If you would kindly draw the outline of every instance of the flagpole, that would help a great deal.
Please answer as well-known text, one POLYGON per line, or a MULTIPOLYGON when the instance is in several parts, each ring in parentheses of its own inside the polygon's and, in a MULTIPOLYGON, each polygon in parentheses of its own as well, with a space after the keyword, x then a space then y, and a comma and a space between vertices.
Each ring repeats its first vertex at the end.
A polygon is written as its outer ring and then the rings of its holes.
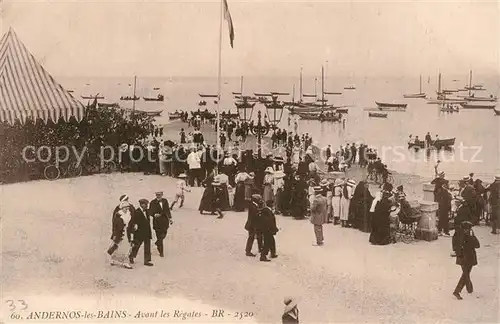
MULTIPOLYGON (((221 90, 221 81, 222 59, 222 35, 223 21, 224 11, 223 0, 221 0, 220 5, 220 17, 219 36, 219 40, 218 73, 218 96, 216 112, 216 145, 217 151, 219 154, 220 140, 220 112, 221 90)), ((219 156, 216 157, 219 158, 219 156)))

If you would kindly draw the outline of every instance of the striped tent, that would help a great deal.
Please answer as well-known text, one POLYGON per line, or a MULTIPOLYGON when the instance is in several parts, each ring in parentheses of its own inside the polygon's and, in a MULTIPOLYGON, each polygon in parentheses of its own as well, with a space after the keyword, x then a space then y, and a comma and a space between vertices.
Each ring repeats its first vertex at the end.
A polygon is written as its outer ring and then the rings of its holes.
POLYGON ((56 123, 62 115, 67 122, 72 115, 79 121, 85 116, 85 106, 77 100, 57 82, 53 78, 37 61, 18 38, 11 27, 0 41, 0 122, 7 122, 13 124, 17 119, 24 123, 29 116, 35 119, 41 118, 46 122, 50 119, 56 123))

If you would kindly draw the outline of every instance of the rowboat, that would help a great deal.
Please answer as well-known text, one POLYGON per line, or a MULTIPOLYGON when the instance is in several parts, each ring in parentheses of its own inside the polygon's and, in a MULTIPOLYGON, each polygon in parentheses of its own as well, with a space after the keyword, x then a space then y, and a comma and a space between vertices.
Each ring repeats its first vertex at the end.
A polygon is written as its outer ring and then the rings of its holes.
POLYGON ((398 103, 390 103, 376 102, 375 100, 375 102, 379 108, 380 109, 389 108, 406 109, 407 105, 408 104, 398 103))
POLYGON ((336 110, 341 107, 335 106, 327 106, 323 107, 288 107, 289 112, 293 114, 308 113, 318 113, 325 112, 336 111, 336 110))
POLYGON ((153 117, 160 116, 162 114, 163 110, 157 110, 155 111, 142 111, 147 115, 153 117))
POLYGON ((461 103, 462 108, 467 109, 493 109, 496 107, 496 103, 484 102, 482 103, 461 103))
POLYGON ((417 93, 415 94, 408 94, 402 96, 405 98, 426 98, 426 94, 424 93, 417 93))
MULTIPOLYGON (((455 138, 451 138, 447 139, 439 139, 431 142, 431 147, 437 148, 437 149, 449 147, 453 146, 455 143, 455 138)), ((408 147, 411 148, 425 148, 425 141, 419 140, 418 141, 410 142, 408 143, 408 147)))
POLYGON ((386 113, 373 112, 369 112, 369 117, 370 117, 387 118, 388 114, 386 113))
POLYGON ((199 93, 199 96, 203 98, 218 98, 218 95, 216 94, 207 94, 199 93))
POLYGON ((299 113, 299 117, 302 119, 309 120, 318 120, 322 122, 327 121, 340 121, 341 119, 341 115, 339 114, 325 115, 314 113, 299 113))
POLYGON ((160 94, 156 97, 144 97, 142 98, 146 101, 164 101, 164 96, 160 94))
POLYGON ((122 96, 121 95, 120 100, 127 101, 136 101, 140 99, 140 98, 136 96, 132 97, 128 96, 122 96))
POLYGON ((97 99, 105 99, 105 97, 103 96, 86 96, 82 95, 81 98, 84 99, 90 100, 97 99))

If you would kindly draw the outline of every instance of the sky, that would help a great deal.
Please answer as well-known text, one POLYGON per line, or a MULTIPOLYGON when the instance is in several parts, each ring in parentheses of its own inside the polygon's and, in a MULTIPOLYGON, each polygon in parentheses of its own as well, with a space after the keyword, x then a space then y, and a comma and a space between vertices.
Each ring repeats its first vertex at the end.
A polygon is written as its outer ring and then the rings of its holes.
MULTIPOLYGON (((471 68, 475 74, 500 74, 500 2, 456 1, 427 2, 415 1, 366 2, 253 0, 227 0, 235 29, 234 49, 229 46, 227 22, 223 23, 222 56, 222 72, 224 76, 296 76, 302 65, 305 75, 318 75, 322 64, 326 66, 328 74, 358 77, 434 75, 438 72, 463 75, 471 68)), ((199 0, 195 1, 128 1, 124 0, 88 1, 65 0, 61 1, 19 1, 1 0, 0 31, 4 34, 11 26, 27 47, 49 72, 57 76, 217 76, 219 47, 220 1, 199 0)))

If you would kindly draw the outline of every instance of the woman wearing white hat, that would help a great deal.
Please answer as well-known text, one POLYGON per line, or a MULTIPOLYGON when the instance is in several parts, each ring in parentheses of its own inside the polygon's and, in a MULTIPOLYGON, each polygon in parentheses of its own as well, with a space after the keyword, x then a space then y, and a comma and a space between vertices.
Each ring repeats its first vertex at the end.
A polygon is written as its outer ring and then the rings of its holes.
POLYGON ((267 167, 265 170, 265 174, 263 182, 263 198, 266 203, 267 206, 270 207, 274 206, 274 194, 273 190, 274 182, 274 171, 271 167, 267 167))
POLYGON ((340 218, 342 227, 346 227, 348 222, 349 217, 349 213, 350 201, 352 197, 355 184, 354 180, 350 179, 348 179, 344 184, 342 190, 341 207, 340 214, 340 218))

